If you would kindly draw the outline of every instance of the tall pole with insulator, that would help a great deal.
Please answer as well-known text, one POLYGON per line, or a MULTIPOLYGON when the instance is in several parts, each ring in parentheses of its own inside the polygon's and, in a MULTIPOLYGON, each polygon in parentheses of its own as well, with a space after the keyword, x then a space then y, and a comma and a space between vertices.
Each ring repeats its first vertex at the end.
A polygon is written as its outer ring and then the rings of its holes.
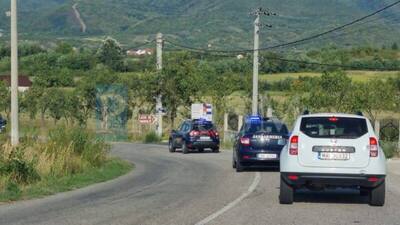
POLYGON ((264 25, 260 23, 260 16, 263 15, 269 16, 276 15, 275 13, 272 13, 262 8, 258 8, 258 9, 251 13, 251 15, 257 16, 256 17, 254 24, 254 46, 253 67, 253 83, 252 104, 252 113, 253 115, 257 115, 259 114, 258 110, 259 110, 259 60, 259 54, 260 44, 259 42, 260 28, 264 26, 271 27, 271 25, 264 25))

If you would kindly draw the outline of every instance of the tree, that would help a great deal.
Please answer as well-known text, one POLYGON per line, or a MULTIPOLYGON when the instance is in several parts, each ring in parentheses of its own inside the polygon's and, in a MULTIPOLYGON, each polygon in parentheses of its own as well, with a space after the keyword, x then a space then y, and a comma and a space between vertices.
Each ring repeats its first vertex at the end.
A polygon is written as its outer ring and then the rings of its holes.
POLYGON ((99 49, 97 53, 98 58, 100 62, 112 69, 116 71, 122 71, 124 66, 123 57, 124 59, 124 54, 121 46, 116 40, 109 37, 104 40, 102 45, 99 49))
POLYGON ((155 97, 160 93, 163 97, 163 102, 167 110, 171 123, 172 128, 178 113, 178 108, 182 106, 188 109, 194 101, 198 100, 202 82, 202 78, 199 73, 197 68, 196 61, 192 58, 190 54, 181 53, 169 59, 167 65, 161 73, 154 73, 153 78, 149 82, 153 85, 155 91, 153 96, 155 97))
POLYGON ((0 112, 3 112, 8 115, 7 116, 7 118, 10 111, 10 92, 8 88, 4 83, 5 82, 0 81, 0 112))
POLYGON ((47 89, 46 97, 42 99, 45 101, 47 100, 47 105, 50 116, 53 118, 55 125, 62 117, 67 118, 67 111, 69 111, 70 110, 69 105, 69 100, 63 90, 62 90, 58 88, 49 88, 51 89, 47 89))
POLYGON ((63 55, 73 53, 74 50, 72 46, 69 44, 65 42, 60 42, 55 49, 55 52, 61 54, 65 54, 63 55))
POLYGON ((350 92, 352 89, 352 80, 344 72, 340 72, 328 73, 324 73, 318 81, 318 84, 311 87, 307 90, 303 90, 306 92, 309 92, 309 94, 304 100, 305 106, 310 109, 316 111, 320 110, 332 112, 332 111, 341 112, 345 112, 349 111, 349 103, 350 92))
POLYGON ((395 42, 394 42, 391 47, 392 50, 399 50, 399 47, 397 43, 395 42))
POLYGON ((367 82, 358 84, 353 87, 353 95, 351 104, 359 108, 358 110, 365 112, 367 115, 373 122, 378 119, 378 115, 384 111, 389 110, 396 110, 396 101, 397 93, 393 85, 387 81, 379 80, 380 79, 375 79, 367 82))

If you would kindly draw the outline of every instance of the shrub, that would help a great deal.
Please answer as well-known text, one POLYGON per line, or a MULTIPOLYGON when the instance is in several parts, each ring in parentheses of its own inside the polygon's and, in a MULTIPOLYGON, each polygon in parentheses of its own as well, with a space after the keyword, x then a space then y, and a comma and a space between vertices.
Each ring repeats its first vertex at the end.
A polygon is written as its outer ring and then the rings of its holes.
POLYGON ((36 137, 27 136, 17 148, 12 147, 8 142, 0 146, 0 193, 9 193, 7 195, 18 196, 19 185, 28 185, 36 182, 40 180, 45 180, 54 177, 60 177, 73 175, 82 172, 87 169, 102 166, 107 160, 107 156, 110 146, 103 141, 97 138, 95 134, 79 127, 75 127, 69 128, 61 126, 49 131, 49 137, 47 141, 43 143, 36 137))
POLYGON ((147 134, 146 135, 144 139, 144 142, 147 143, 158 143, 162 140, 161 139, 155 132, 151 132, 147 134))
POLYGON ((36 170, 34 166, 34 159, 28 160, 24 158, 24 150, 21 148, 13 148, 9 145, 5 145, 2 154, 0 158, 0 175, 4 177, 8 177, 8 181, 17 183, 26 184, 31 183, 40 179, 40 177, 36 170))
POLYGON ((399 154, 398 147, 397 143, 393 142, 381 142, 381 145, 385 154, 386 158, 392 158, 398 155, 399 154))
POLYGON ((9 181, 5 189, 6 194, 11 200, 15 200, 18 199, 21 194, 21 191, 17 183, 10 181, 9 181))
POLYGON ((79 127, 70 128, 66 129, 66 128, 62 126, 50 131, 49 136, 49 144, 53 143, 56 149, 58 145, 61 146, 69 146, 71 152, 82 159, 87 162, 89 166, 99 166, 105 162, 107 157, 107 153, 109 152, 110 146, 104 142, 104 140, 97 138, 95 134, 79 127))

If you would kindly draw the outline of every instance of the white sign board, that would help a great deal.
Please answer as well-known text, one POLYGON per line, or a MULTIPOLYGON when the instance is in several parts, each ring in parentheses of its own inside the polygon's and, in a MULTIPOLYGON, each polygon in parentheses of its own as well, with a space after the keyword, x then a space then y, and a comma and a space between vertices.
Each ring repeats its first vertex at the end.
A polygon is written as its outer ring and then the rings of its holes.
POLYGON ((213 119, 213 108, 211 104, 192 104, 191 111, 191 119, 205 119, 208 121, 212 121, 213 119))

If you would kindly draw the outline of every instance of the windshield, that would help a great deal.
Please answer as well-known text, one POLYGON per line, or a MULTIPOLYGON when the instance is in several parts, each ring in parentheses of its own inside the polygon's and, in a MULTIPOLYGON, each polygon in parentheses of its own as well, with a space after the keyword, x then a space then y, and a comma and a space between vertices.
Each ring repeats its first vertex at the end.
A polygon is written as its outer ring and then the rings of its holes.
POLYGON ((288 134, 288 130, 286 126, 285 125, 280 123, 268 122, 263 121, 259 123, 249 123, 245 124, 244 131, 245 129, 245 133, 258 133, 260 132, 268 134, 273 134, 286 135, 288 134))
POLYGON ((319 138, 357 138, 362 136, 367 133, 367 124, 365 119, 357 118, 332 117, 331 117, 312 117, 308 118, 303 118, 301 124, 301 131, 305 134, 310 137, 319 138))

